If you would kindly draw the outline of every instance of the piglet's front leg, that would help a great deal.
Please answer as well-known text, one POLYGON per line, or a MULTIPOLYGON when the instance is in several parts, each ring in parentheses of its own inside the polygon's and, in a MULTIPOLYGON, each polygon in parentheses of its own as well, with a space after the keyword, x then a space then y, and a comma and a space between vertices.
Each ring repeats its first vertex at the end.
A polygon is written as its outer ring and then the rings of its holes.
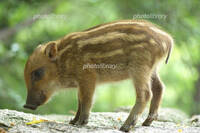
POLYGON ((96 77, 94 72, 90 70, 86 69, 80 73, 80 77, 78 83, 79 81, 79 87, 78 94, 79 104, 78 111, 75 117, 72 121, 76 125, 84 125, 88 123, 89 113, 92 106, 93 95, 95 90, 95 87, 96 77))

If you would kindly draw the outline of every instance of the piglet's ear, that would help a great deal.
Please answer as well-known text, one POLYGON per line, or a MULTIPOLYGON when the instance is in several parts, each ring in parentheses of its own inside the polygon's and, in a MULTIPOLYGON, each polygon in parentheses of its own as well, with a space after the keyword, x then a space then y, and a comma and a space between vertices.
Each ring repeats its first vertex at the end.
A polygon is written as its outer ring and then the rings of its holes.
POLYGON ((51 42, 48 44, 47 45, 45 49, 45 54, 51 61, 55 61, 57 56, 57 49, 56 42, 51 42))

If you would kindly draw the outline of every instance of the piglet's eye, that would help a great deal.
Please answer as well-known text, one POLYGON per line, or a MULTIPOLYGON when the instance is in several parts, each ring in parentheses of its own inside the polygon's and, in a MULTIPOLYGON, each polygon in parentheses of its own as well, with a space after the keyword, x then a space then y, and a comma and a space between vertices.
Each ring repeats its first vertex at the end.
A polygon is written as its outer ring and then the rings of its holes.
POLYGON ((44 74, 44 68, 40 68, 35 70, 31 73, 31 79, 32 81, 36 81, 41 80, 44 74))

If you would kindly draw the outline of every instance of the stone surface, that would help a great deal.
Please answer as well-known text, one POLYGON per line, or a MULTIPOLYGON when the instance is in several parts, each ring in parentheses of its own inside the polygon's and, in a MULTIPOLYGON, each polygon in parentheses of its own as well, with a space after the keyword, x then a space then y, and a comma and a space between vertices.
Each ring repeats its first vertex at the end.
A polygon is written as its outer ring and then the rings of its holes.
POLYGON ((192 117, 188 122, 191 124, 193 125, 191 126, 200 127, 200 115, 196 115, 192 117))
MULTIPOLYGON (((16 133, 22 133, 20 132, 27 133, 64 133, 62 132, 71 133, 83 133, 87 132, 94 133, 120 133, 119 129, 129 114, 126 112, 111 112, 91 113, 88 125, 84 126, 73 126, 68 124, 72 116, 62 115, 48 115, 42 116, 25 113, 12 110, 4 110, 0 110, 0 131, 6 130, 7 132, 16 133), (34 120, 42 120, 48 120, 43 122, 35 124, 27 125, 27 122, 30 122, 34 120)), ((172 109, 162 109, 161 116, 163 115, 164 119, 159 119, 158 121, 154 121, 151 126, 147 127, 141 126, 141 123, 145 120, 145 115, 142 116, 136 126, 129 132, 140 133, 196 133, 200 132, 199 120, 200 116, 196 116, 188 120, 187 115, 186 115, 180 111, 176 112, 172 109), (175 117, 172 121, 171 114, 175 117), (163 112, 166 111, 166 114, 163 112), (177 119, 175 116, 178 116, 177 119)))
MULTIPOLYGON (((166 122, 170 122, 179 123, 187 122, 187 120, 189 117, 187 114, 177 109, 167 108, 162 108, 158 110, 160 111, 159 112, 158 121, 166 122)), ((116 109, 115 112, 125 112, 129 113, 132 107, 130 106, 124 106, 126 107, 121 107, 116 109)), ((148 114, 148 109, 147 107, 142 115, 143 118, 146 118, 148 114)))

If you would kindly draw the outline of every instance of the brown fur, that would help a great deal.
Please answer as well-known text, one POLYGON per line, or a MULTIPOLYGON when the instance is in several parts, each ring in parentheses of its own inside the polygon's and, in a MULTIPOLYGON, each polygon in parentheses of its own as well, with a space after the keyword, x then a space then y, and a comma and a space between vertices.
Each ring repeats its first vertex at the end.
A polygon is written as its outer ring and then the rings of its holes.
POLYGON ((131 78, 135 86, 136 92, 136 103, 125 123, 121 128, 122 131, 129 131, 131 126, 135 125, 138 117, 143 111, 148 101, 152 98, 150 109, 149 116, 143 124, 144 125, 150 125, 157 115, 157 111, 162 97, 163 87, 162 83, 157 73, 158 63, 167 56, 166 63, 167 63, 173 44, 171 36, 154 25, 146 21, 132 20, 124 20, 103 24, 81 32, 72 33, 60 39, 37 47, 33 53, 29 58, 26 65, 24 74, 28 91, 27 102, 25 107, 34 109, 38 106, 44 104, 55 91, 61 88, 69 88, 78 87, 78 100, 79 102, 76 117, 69 123, 74 124, 82 125, 87 123, 91 106, 92 106, 92 100, 96 85, 102 83, 107 82, 118 81, 131 78), (109 68, 83 68, 88 64, 111 64, 117 66, 113 69, 109 68), (41 68, 42 73, 44 69, 44 75, 41 77, 37 77, 37 74, 33 72, 41 68), (34 81, 35 77, 40 78, 40 80, 34 81))

